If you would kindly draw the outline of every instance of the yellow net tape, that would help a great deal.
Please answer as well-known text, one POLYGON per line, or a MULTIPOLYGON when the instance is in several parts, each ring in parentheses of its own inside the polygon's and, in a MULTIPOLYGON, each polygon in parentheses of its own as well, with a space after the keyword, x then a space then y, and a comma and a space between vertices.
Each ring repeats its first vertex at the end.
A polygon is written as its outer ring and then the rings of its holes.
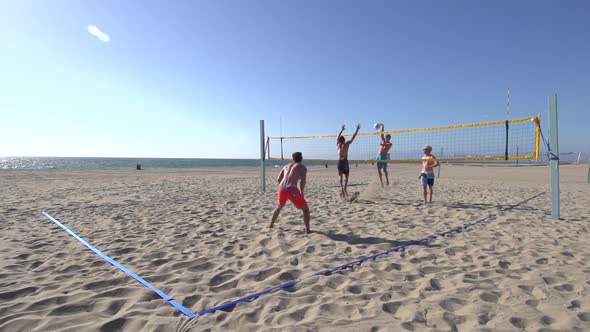
MULTIPOLYGON (((391 134, 393 146, 388 160, 380 160, 380 162, 421 162, 422 147, 427 144, 433 146, 433 152, 439 161, 495 161, 502 160, 535 159, 539 158, 540 138, 540 121, 537 116, 517 119, 467 124, 398 130, 386 130, 383 134, 391 134)), ((316 135, 300 136, 268 137, 268 158, 272 160, 290 160, 292 152, 301 151, 306 161, 331 162, 338 160, 336 142, 337 134, 331 135, 316 135)), ((371 132, 359 133, 349 151, 349 161, 356 163, 374 163, 381 139, 379 132, 371 132)), ((349 139, 352 133, 342 134, 349 139)))

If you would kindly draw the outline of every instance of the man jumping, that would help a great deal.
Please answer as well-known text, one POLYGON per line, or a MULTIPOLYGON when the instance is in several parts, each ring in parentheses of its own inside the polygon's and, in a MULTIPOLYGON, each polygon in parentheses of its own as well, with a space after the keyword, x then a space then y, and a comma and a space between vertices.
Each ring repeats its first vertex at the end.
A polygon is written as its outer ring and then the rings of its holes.
POLYGON ((337 167, 340 180, 341 196, 344 197, 348 196, 347 187, 349 177, 349 173, 348 152, 350 146, 353 142, 360 129, 360 124, 358 124, 355 132, 351 139, 348 142, 342 134, 346 127, 343 125, 337 137, 337 141, 338 155, 339 158, 337 167))
MULTIPOLYGON (((381 124, 381 141, 380 145, 379 152, 376 158, 378 160, 390 160, 390 154, 388 153, 392 146, 391 135, 389 134, 384 135, 384 124, 381 124)), ((377 162, 377 168, 379 176, 380 181, 383 188, 382 171, 382 168, 386 178, 386 184, 389 185, 387 166, 388 166, 387 162, 377 162)))

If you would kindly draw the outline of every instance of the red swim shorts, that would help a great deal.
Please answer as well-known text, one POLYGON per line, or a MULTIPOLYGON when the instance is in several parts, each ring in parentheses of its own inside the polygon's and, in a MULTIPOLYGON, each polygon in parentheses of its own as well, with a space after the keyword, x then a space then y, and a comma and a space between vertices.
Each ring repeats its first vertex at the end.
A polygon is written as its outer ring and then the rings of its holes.
POLYGON ((296 208, 301 209, 307 205, 305 200, 303 196, 297 187, 279 187, 277 191, 278 200, 278 204, 282 206, 285 205, 287 200, 289 200, 293 203, 296 208))

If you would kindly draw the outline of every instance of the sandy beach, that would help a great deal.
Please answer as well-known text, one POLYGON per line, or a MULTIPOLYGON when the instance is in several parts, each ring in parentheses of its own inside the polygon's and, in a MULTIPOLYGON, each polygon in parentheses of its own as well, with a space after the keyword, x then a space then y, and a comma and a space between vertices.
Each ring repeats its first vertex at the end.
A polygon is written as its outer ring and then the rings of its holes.
POLYGON ((590 331, 590 184, 586 183, 587 165, 565 165, 561 167, 561 221, 551 221, 550 179, 548 166, 495 167, 444 165, 435 184, 434 202, 424 206, 418 177, 420 165, 390 164, 391 186, 382 189, 374 165, 351 165, 351 192, 360 192, 357 202, 347 202, 340 200, 336 167, 309 167, 306 195, 310 208, 312 234, 305 236, 301 213, 288 203, 274 229, 267 229, 276 201, 276 168, 267 168, 267 192, 260 192, 260 169, 235 167, 202 169, 88 170, 0 170, 0 331, 407 331, 590 331), (233 307, 189 319, 155 293, 105 261, 40 213, 50 207, 52 216, 101 251, 135 273, 191 311, 196 313, 293 280, 302 280, 296 285, 233 307), (493 215, 497 216, 458 233, 433 239, 326 276, 311 276, 316 273, 493 215), (547 193, 510 210, 500 211, 542 192, 547 193))

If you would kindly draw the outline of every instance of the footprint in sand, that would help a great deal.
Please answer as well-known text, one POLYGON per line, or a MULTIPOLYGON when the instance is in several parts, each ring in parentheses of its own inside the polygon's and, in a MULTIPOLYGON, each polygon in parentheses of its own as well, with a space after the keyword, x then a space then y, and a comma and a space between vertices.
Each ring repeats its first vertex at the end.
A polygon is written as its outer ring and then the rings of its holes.
POLYGON ((398 302, 394 302, 384 303, 382 306, 382 310, 387 313, 394 315, 402 305, 402 302, 396 301, 398 302))
POLYGON ((562 252, 561 254, 567 257, 573 258, 575 257, 572 253, 565 251, 567 252, 562 252))
POLYGON ((439 279, 434 278, 430 280, 430 287, 429 287, 425 290, 430 291, 439 291, 442 289, 441 282, 439 279))
POLYGON ((392 299, 392 295, 388 293, 385 294, 384 294, 380 297, 380 301, 384 302, 386 301, 390 301, 392 299))
POLYGON ((574 290, 574 286, 570 284, 565 284, 558 286, 554 287, 555 290, 563 292, 572 292, 574 290))
POLYGON ((543 277, 542 279, 546 284, 551 285, 558 283, 560 280, 556 278, 552 277, 543 277))
POLYGON ((387 272, 389 272, 393 270, 400 271, 402 270, 402 266, 400 264, 394 263, 390 263, 384 270, 387 272))
POLYGON ((493 303, 497 303, 499 298, 496 294, 490 293, 483 293, 480 295, 480 299, 483 301, 493 303))
POLYGON ((579 313, 577 316, 579 319, 585 322, 590 322, 590 312, 582 312, 584 313, 579 313))
POLYGON ((187 307, 191 307, 201 299, 201 296, 199 295, 192 295, 183 299, 182 304, 183 306, 187 307))
POLYGON ((0 299, 5 300, 12 300, 32 294, 36 292, 37 292, 38 288, 36 287, 27 287, 19 290, 0 293, 0 299))
POLYGON ((457 298, 451 298, 441 301, 439 304, 443 309, 450 312, 454 312, 459 310, 460 309, 465 305, 465 301, 457 298))
POLYGON ((123 318, 117 318, 113 320, 108 322, 101 326, 100 331, 117 331, 122 330, 125 325, 127 321, 127 319, 123 318))
POLYGON ((525 303, 526 304, 531 307, 534 308, 535 308, 539 305, 539 301, 538 300, 530 299, 528 300, 526 300, 525 303))
POLYGON ((348 287, 348 291, 354 294, 358 294, 357 295, 362 293, 362 287, 357 285, 353 285, 348 287))
POLYGON ((546 258, 542 258, 538 259, 534 262, 537 264, 543 265, 548 264, 548 259, 546 258))
POLYGON ((520 285, 517 287, 529 295, 532 295, 532 293, 535 287, 533 286, 524 285, 520 285))
POLYGON ((526 320, 522 318, 518 317, 514 317, 510 318, 510 323, 515 327, 521 329, 526 329, 528 324, 526 320))
POLYGON ((478 316, 478 321, 480 325, 485 325, 493 318, 493 314, 489 313, 485 313, 478 316))
POLYGON ((443 319, 451 326, 453 331, 457 331, 457 325, 463 324, 466 320, 465 317, 457 315, 447 312, 446 311, 443 315, 443 319))
POLYGON ((574 311, 572 310, 576 310, 580 309, 581 305, 581 302, 578 300, 573 300, 575 301, 571 301, 570 306, 568 306, 568 309, 574 311))
POLYGON ((555 321, 554 319, 549 316, 545 315, 540 319, 541 324, 548 326, 554 323, 555 321))

